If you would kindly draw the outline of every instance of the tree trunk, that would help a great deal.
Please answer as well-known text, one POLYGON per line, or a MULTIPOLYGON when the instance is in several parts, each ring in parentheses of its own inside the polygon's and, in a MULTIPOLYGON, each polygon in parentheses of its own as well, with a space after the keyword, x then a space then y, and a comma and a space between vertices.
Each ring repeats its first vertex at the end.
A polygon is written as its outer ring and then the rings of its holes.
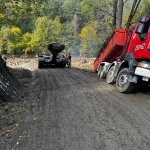
POLYGON ((118 22, 118 27, 121 28, 122 27, 122 23, 123 11, 124 3, 123 5, 123 0, 119 0, 119 9, 118 22))
POLYGON ((142 0, 134 0, 130 14, 126 25, 126 28, 129 28, 131 24, 131 22, 133 18, 134 17, 139 5, 141 1, 142 0))
POLYGON ((117 6, 118 0, 113 0, 113 22, 112 23, 114 28, 116 28, 116 24, 117 16, 116 18, 117 12, 117 6))

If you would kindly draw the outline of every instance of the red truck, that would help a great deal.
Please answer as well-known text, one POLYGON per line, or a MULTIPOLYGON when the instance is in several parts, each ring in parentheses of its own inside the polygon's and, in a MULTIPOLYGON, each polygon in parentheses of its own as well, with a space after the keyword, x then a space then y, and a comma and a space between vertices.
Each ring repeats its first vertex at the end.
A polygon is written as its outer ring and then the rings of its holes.
POLYGON ((109 40, 107 44, 102 50, 99 55, 94 62, 94 72, 98 72, 97 73, 101 80, 102 78, 106 78, 106 82, 110 84, 114 84, 115 82, 117 90, 122 93, 127 93, 132 92, 138 83, 145 82, 145 85, 148 85, 150 81, 150 16, 143 16, 132 31, 128 29, 116 29, 114 33, 109 40))

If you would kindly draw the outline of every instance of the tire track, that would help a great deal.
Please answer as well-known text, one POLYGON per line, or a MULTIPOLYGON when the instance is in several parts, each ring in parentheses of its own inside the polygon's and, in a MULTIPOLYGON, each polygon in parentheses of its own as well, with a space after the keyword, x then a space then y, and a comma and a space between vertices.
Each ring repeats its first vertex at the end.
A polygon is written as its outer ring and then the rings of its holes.
MULTIPOLYGON (((98 80, 94 74, 74 69, 64 69, 42 69, 36 71, 33 81, 33 87, 30 98, 33 98, 33 104, 34 106, 31 112, 31 119, 26 121, 26 125, 28 124, 28 133, 26 137, 15 149, 29 150, 27 149, 38 150, 88 150, 136 150, 150 150, 150 129, 149 124, 150 116, 144 116, 144 114, 150 114, 150 110, 146 104, 150 104, 150 102, 145 103, 140 107, 141 102, 140 101, 139 95, 142 97, 142 94, 133 95, 126 95, 118 93, 115 91, 114 87, 98 80), (35 116, 36 120, 32 120, 35 116), (135 99, 139 99, 136 102, 135 99)), ((149 99, 149 96, 145 97, 149 99)))

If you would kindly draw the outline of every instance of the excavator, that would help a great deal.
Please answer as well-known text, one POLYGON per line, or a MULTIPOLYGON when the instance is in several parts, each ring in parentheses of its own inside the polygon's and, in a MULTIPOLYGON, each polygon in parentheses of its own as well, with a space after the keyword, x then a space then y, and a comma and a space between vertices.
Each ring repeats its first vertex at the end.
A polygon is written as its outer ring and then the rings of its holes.
POLYGON ((68 62, 67 58, 62 54, 59 54, 65 49, 65 45, 58 43, 51 43, 53 44, 49 44, 47 47, 47 49, 52 53, 50 54, 45 53, 47 52, 39 53, 38 56, 38 68, 42 68, 46 66, 52 67, 56 67, 65 68, 68 62))

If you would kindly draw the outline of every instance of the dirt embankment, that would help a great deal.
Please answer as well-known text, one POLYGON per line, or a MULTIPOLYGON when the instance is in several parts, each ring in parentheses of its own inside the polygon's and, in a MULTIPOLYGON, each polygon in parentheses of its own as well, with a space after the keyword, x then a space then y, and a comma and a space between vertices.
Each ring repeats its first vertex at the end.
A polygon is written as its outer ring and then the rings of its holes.
POLYGON ((30 70, 25 69, 21 68, 10 68, 5 66, 3 62, 4 61, 1 61, 0 66, 0 136, 1 140, 0 141, 0 149, 5 149, 5 147, 9 142, 9 141, 14 135, 18 129, 24 118, 27 114, 27 109, 28 105, 27 101, 24 100, 29 92, 28 93, 29 84, 31 81, 32 74, 30 70))
POLYGON ((23 88, 22 84, 18 81, 18 79, 27 78, 31 77, 31 72, 29 70, 21 69, 13 69, 5 66, 4 62, 1 59, 0 64, 0 102, 14 100, 20 100, 24 97, 23 88))

